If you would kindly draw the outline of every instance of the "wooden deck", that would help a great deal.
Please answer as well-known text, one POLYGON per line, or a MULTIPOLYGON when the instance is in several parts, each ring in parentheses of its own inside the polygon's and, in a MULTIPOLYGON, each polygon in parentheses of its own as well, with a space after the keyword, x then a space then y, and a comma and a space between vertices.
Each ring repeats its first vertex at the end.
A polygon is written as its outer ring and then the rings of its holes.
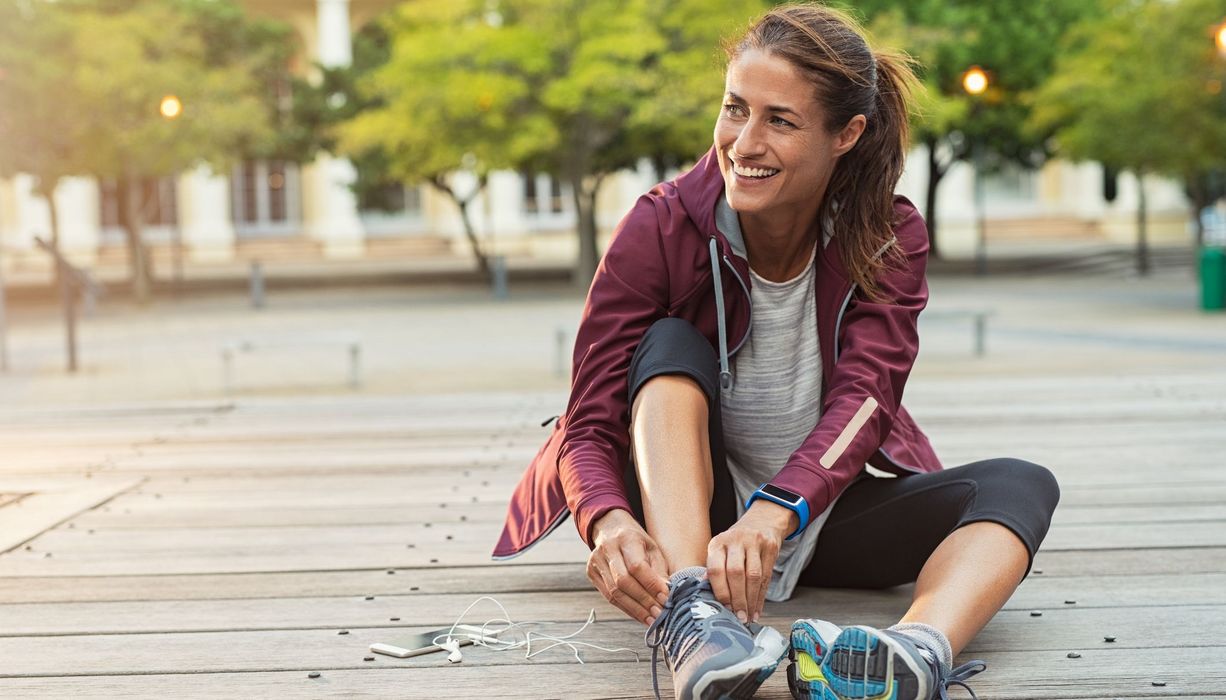
MULTIPOLYGON (((523 653, 467 648, 464 663, 451 666, 441 654, 404 660, 368 655, 368 644, 451 623, 479 595, 495 594, 515 620, 551 620, 554 633, 574 631, 594 607, 598 620, 579 640, 643 650, 642 628, 603 602, 582 574, 586 551, 569 524, 520 559, 495 565, 489 558, 511 487, 545 435, 540 420, 559 411, 561 395, 503 395, 410 398, 295 399, 118 406, 75 411, 0 410, 0 697, 325 697, 651 697, 650 656, 584 650, 582 666, 562 647, 525 661, 523 653)), ((1018 456, 1049 465, 1061 481, 1064 496, 1034 573, 960 659, 984 658, 989 668, 971 683, 981 698, 1226 697, 1226 373, 1219 374, 913 382, 907 401, 949 465, 989 456, 1018 456)), ((839 623, 891 624, 906 610, 910 587, 881 592, 804 589, 789 603, 768 606, 768 622, 784 629, 796 616, 821 616, 839 623)), ((782 671, 761 690, 759 697, 788 697, 782 671)), ((480 623, 498 612, 484 603, 465 620, 480 623)), ((671 688, 661 662, 662 688, 671 688)))

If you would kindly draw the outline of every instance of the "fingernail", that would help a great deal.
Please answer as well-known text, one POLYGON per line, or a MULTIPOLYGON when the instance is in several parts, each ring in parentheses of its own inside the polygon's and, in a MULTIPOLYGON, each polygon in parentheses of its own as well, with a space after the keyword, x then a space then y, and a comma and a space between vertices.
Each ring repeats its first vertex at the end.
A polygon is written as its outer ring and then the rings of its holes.
POLYGON ((657 606, 652 606, 650 610, 652 617, 657 617, 661 613, 661 609, 657 606))
POLYGON ((756 613, 755 613, 753 617, 753 622, 756 623, 759 621, 760 614, 756 613))
POLYGON ((663 605, 667 603, 667 593, 659 593, 657 596, 657 600, 663 605))
POLYGON ((740 622, 745 623, 747 622, 747 614, 743 611, 737 611, 736 615, 740 622))
POLYGON ((654 617, 650 617, 646 619, 646 624, 649 626, 654 623, 655 618, 654 617))

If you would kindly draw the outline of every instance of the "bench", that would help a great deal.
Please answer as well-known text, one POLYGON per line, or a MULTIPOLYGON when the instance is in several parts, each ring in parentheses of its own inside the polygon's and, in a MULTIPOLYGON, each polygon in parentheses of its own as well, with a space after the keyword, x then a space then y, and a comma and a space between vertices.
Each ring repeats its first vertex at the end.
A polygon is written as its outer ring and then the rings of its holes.
MULTIPOLYGON (((975 357, 986 356, 986 343, 987 319, 995 313, 987 309, 929 309, 922 312, 921 319, 928 321, 951 321, 968 320, 972 322, 974 350, 975 357)), ((559 378, 565 378, 569 370, 568 342, 572 339, 576 328, 570 324, 560 324, 555 327, 554 339, 555 341, 553 374, 559 378)))
POLYGON ((250 354, 258 351, 326 346, 337 346, 346 349, 348 358, 348 384, 353 390, 361 387, 361 342, 357 337, 346 335, 312 335, 300 337, 256 339, 237 339, 221 345, 220 351, 223 367, 223 385, 226 393, 231 393, 234 385, 233 378, 233 366, 236 357, 241 354, 250 354))
POLYGON ((986 342, 987 320, 995 312, 985 309, 929 309, 922 312, 920 319, 928 321, 955 321, 968 320, 972 321, 974 349, 975 357, 983 357, 986 353, 986 342))

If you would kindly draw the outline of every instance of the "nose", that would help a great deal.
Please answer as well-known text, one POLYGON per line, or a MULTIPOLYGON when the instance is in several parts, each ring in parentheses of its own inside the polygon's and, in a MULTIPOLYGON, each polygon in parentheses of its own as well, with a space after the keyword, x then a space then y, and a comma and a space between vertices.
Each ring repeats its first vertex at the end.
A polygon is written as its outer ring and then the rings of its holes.
POLYGON ((738 135, 732 146, 732 151, 734 155, 749 159, 763 154, 765 150, 765 141, 762 135, 762 125, 755 119, 750 118, 742 125, 738 135))

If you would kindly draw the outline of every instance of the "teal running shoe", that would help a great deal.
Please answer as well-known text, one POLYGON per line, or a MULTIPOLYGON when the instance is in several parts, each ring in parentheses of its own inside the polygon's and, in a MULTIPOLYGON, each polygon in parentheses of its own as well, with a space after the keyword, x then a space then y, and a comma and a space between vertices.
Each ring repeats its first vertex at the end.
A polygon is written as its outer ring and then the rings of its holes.
POLYGON ((793 698, 800 700, 839 700, 826 682, 822 664, 835 639, 841 634, 842 628, 828 621, 817 619, 799 619, 792 624, 790 635, 788 682, 793 698))
POLYGON ((821 682, 825 683, 831 695, 810 695, 806 697, 829 698, 836 700, 949 700, 947 689, 954 685, 960 686, 978 698, 965 681, 986 669, 986 662, 975 660, 952 669, 944 665, 936 652, 906 634, 864 626, 847 627, 834 639, 821 664, 821 682))
POLYGON ((670 587, 669 597, 661 613, 646 632, 645 641, 652 649, 652 667, 653 687, 658 700, 660 695, 657 673, 658 652, 663 646, 666 661, 673 674, 674 695, 677 700, 748 700, 774 670, 788 649, 783 636, 771 627, 755 624, 746 625, 716 599, 707 580, 686 576, 670 587))

